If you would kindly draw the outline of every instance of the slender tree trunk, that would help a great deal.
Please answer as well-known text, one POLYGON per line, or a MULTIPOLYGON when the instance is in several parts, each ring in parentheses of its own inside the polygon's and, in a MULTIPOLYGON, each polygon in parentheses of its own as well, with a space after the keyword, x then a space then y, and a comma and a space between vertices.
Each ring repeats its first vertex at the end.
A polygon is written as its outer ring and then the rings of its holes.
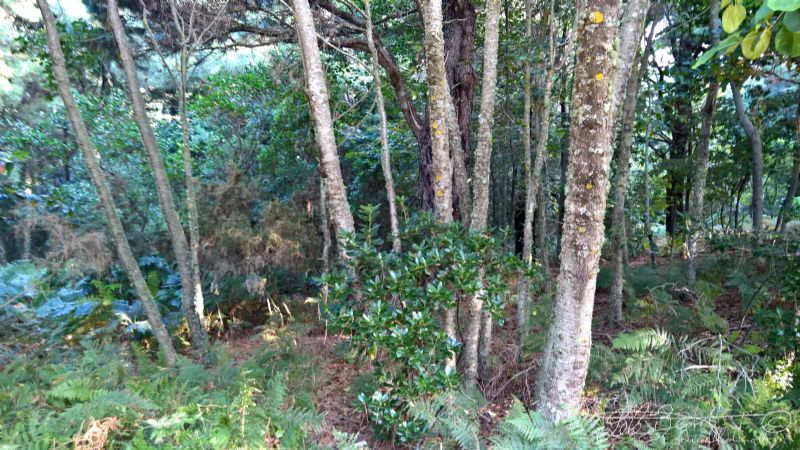
POLYGON ((24 202, 22 222, 22 242, 21 259, 26 260, 30 259, 31 255, 32 239, 32 231, 34 227, 34 221, 35 209, 33 205, 33 172, 34 158, 32 151, 31 160, 25 163, 23 169, 23 180, 25 187, 24 191, 27 197, 24 202))
POLYGON ((180 222, 161 154, 147 116, 144 98, 141 91, 132 52, 119 13, 117 0, 108 0, 108 18, 119 51, 121 64, 126 77, 128 90, 133 109, 134 118, 140 133, 153 174, 157 192, 170 237, 182 284, 182 309, 187 322, 193 347, 205 357, 209 356, 210 346, 207 334, 194 305, 194 285, 191 272, 191 258, 185 234, 180 222))
MULTIPOLYGON (((645 229, 649 244, 649 250, 651 262, 651 267, 656 268, 656 258, 658 251, 652 228, 651 217, 651 197, 649 179, 649 159, 650 147, 649 143, 651 130, 651 123, 649 120, 645 132, 645 138, 644 149, 645 153, 644 158, 643 179, 645 194, 645 229)), ((649 110, 649 103, 648 105, 648 112, 649 110)))
POLYGON ((64 103, 67 114, 75 133, 75 138, 83 154, 91 180, 96 190, 110 230, 112 238, 124 269, 142 303, 143 308, 159 345, 164 353, 167 364, 172 366, 176 363, 177 355, 150 291, 133 254, 119 218, 114 201, 104 174, 99 164, 98 153, 91 143, 87 128, 81 116, 71 92, 63 53, 60 44, 55 19, 46 0, 37 0, 38 7, 41 10, 47 34, 47 43, 52 63, 52 68, 58 91, 64 103))
MULTIPOLYGON (((537 220, 537 243, 539 259, 541 264, 545 287, 544 288, 545 292, 551 291, 551 275, 549 263, 549 254, 547 232, 547 210, 548 184, 546 181, 540 184, 538 197, 537 220)), ((546 175, 547 169, 546 164, 543 169, 546 175)))
POLYGON ((204 315, 204 299, 202 279, 199 258, 200 239, 199 232, 199 217, 197 203, 197 196, 198 184, 193 174, 192 164, 190 131, 188 121, 186 102, 187 70, 189 54, 184 45, 180 53, 180 68, 178 88, 179 112, 182 132, 183 150, 187 203, 187 210, 189 222, 189 245, 192 280, 194 287, 194 309, 202 322, 204 315))
POLYGON ((453 170, 453 188, 454 202, 458 202, 458 208, 454 207, 454 211, 453 218, 461 221, 465 227, 469 227, 472 213, 472 200, 469 185, 465 156, 459 122, 452 96, 448 96, 448 100, 446 104, 447 111, 448 143, 453 170))
POLYGON ((613 275, 610 296, 610 301, 612 308, 612 320, 620 324, 622 320, 624 273, 624 254, 626 236, 624 231, 625 221, 625 207, 628 184, 633 129, 639 88, 639 70, 646 70, 646 55, 639 66, 634 66, 629 78, 623 112, 621 135, 617 158, 615 201, 612 212, 611 233, 611 247, 613 270, 613 275))
POLYGON ((759 235, 762 229, 763 197, 763 149, 760 130, 755 126, 747 113, 741 94, 741 85, 730 84, 736 109, 736 113, 740 123, 751 144, 753 162, 752 185, 752 231, 754 235, 754 242, 757 247, 759 235))
POLYGON ((604 230, 603 222, 609 187, 609 169, 614 126, 607 106, 612 100, 612 86, 616 73, 614 42, 617 30, 619 1, 615 0, 588 0, 585 5, 577 10, 578 42, 572 99, 571 148, 560 269, 556 294, 554 316, 539 373, 537 392, 538 409, 547 420, 556 421, 578 412, 587 371, 591 346, 591 326, 596 280, 604 230))
POLYGON ((390 229, 392 236, 394 252, 400 252, 401 248, 401 242, 399 236, 399 228, 396 207, 396 198, 390 160, 390 154, 388 142, 388 128, 380 75, 379 56, 374 42, 373 29, 370 6, 370 0, 364 0, 366 23, 366 31, 368 44, 372 57, 372 74, 380 122, 381 158, 381 165, 385 181, 390 217, 390 229))
POLYGON ((336 230, 337 247, 342 257, 343 247, 341 243, 341 233, 352 233, 355 229, 353 217, 351 213, 341 172, 329 103, 329 98, 324 70, 320 58, 313 18, 308 0, 293 0, 297 33, 306 81, 306 93, 309 103, 316 138, 320 151, 320 168, 326 187, 327 209, 336 230))
MULTIPOLYGON (((497 72, 497 62, 499 30, 500 0, 487 0, 486 22, 485 26, 484 69, 481 94, 481 108, 479 119, 478 143, 475 153, 475 161, 473 181, 474 189, 474 206, 470 223, 470 230, 476 232, 485 230, 487 223, 489 200, 490 165, 492 148, 492 129, 494 122, 494 109, 497 72)), ((469 299, 469 318, 465 340, 464 359, 465 384, 470 387, 476 383, 479 363, 478 356, 479 335, 481 328, 483 299, 484 291, 479 291, 474 297, 469 299)), ((481 277, 484 273, 481 268, 481 277)))
MULTIPOLYGON (((523 144, 527 159, 525 168, 526 180, 525 221, 523 227, 523 248, 522 257, 524 262, 529 268, 532 264, 533 244, 533 225, 534 215, 537 208, 537 196, 541 185, 542 175, 542 167, 547 156, 546 151, 549 138, 550 118, 550 107, 553 83, 555 76, 555 35, 553 11, 553 1, 549 1, 547 23, 543 24, 545 31, 541 34, 547 37, 547 46, 542 45, 542 57, 547 54, 546 71, 543 77, 541 104, 536 108, 539 113, 539 125, 536 131, 537 139, 534 155, 534 165, 530 168, 530 115, 531 111, 530 90, 530 64, 526 59, 527 69, 525 73, 525 90, 527 105, 524 109, 525 116, 523 144)), ((519 339, 520 343, 524 342, 528 331, 527 319, 529 314, 530 288, 528 280, 524 280, 519 284, 518 293, 518 306, 517 315, 519 339)), ((531 4, 527 1, 526 34, 532 38, 531 22, 533 12, 531 4)))
MULTIPOLYGON (((702 112, 703 117, 699 140, 697 146, 697 157, 696 168, 693 181, 689 207, 689 227, 687 239, 688 259, 688 270, 687 274, 688 282, 693 285, 696 281, 697 243, 703 224, 704 194, 707 175, 710 151, 710 140, 719 87, 719 83, 715 74, 709 84, 708 90, 702 112)), ((711 48, 719 45, 720 37, 720 31, 718 23, 719 9, 719 0, 711 0, 710 4, 709 17, 711 36, 711 48)))
MULTIPOLYGON (((531 73, 532 69, 530 59, 525 57, 523 64, 523 151, 524 173, 526 188, 526 195, 524 208, 523 243, 522 260, 529 268, 532 263, 532 231, 533 213, 529 206, 536 202, 532 199, 533 178, 531 160, 531 110, 532 106, 531 93, 532 88, 531 73)), ((518 343, 522 346, 527 335, 528 304, 529 280, 522 278, 519 283, 517 299, 518 303, 517 312, 518 343)), ((532 45, 532 0, 525 0, 526 25, 525 42, 527 48, 532 45)))
MULTIPOLYGON (((796 115, 796 139, 795 150, 793 154, 793 163, 787 195, 783 202, 777 218, 776 229, 779 229, 781 234, 785 234, 788 220, 786 218, 790 211, 795 196, 797 195, 800 176, 800 102, 799 100, 796 115)), ((797 98, 800 100, 800 96, 797 98)))

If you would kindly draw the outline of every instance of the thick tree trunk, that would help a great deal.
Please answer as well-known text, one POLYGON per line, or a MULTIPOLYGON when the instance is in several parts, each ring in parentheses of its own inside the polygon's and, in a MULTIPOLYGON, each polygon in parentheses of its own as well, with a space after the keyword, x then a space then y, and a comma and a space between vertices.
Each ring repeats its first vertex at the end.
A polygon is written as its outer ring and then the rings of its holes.
POLYGON ((390 154, 388 142, 388 133, 387 120, 382 89, 377 49, 374 42, 373 29, 370 6, 370 0, 364 0, 366 23, 366 31, 368 44, 372 57, 372 74, 380 123, 381 159, 381 165, 385 181, 386 190, 390 216, 390 230, 392 235, 393 249, 396 253, 401 251, 401 242, 399 236, 399 228, 396 207, 396 198, 390 160, 390 154))
MULTIPOLYGON (((779 229, 781 234, 785 234, 788 221, 786 218, 791 208, 795 196, 797 195, 800 176, 800 102, 799 100, 796 115, 796 139, 795 150, 793 154, 793 163, 787 195, 783 202, 777 218, 776 229, 779 229)), ((800 95, 797 99, 800 100, 800 95)))
POLYGON ((537 408, 548 420, 555 421, 577 413, 580 407, 591 347, 591 327, 595 288, 604 228, 603 222, 609 187, 609 169, 614 126, 607 107, 612 100, 612 84, 616 73, 614 42, 617 30, 619 1, 613 0, 589 0, 586 6, 578 9, 576 19, 579 23, 578 42, 572 99, 571 146, 561 259, 553 322, 551 326, 539 375, 537 391, 537 408))
POLYGON ((353 217, 351 213, 341 172, 329 103, 329 98, 324 70, 321 63, 312 13, 307 0, 293 0, 297 33, 306 81, 306 93, 309 103, 317 143, 320 150, 320 163, 321 171, 326 187, 327 209, 336 230, 337 247, 342 255, 341 233, 351 233, 355 230, 353 217))
POLYGON ((753 162, 752 185, 752 229, 755 244, 758 245, 758 240, 762 227, 763 198, 763 148, 760 131, 753 123, 748 114, 741 95, 741 85, 731 84, 732 94, 736 110, 737 117, 744 131, 750 142, 751 146, 753 162))
MULTIPOLYGON (((703 228, 704 194, 709 162, 711 133, 719 88, 719 83, 714 75, 709 85, 708 90, 702 112, 703 117, 699 140, 697 146, 697 159, 689 207, 689 227, 687 239, 688 259, 687 279, 690 284, 696 283, 697 245, 700 232, 703 228)), ((711 35, 711 47, 718 46, 720 39, 720 30, 718 22, 719 10, 719 0, 710 0, 709 23, 711 35)))
MULTIPOLYGON (((473 175, 474 197, 474 206, 470 223, 470 230, 476 232, 484 231, 487 225, 489 201, 489 186, 491 170, 490 165, 493 139, 492 135, 494 120, 495 95, 497 75, 497 63, 499 32, 500 0, 487 0, 484 54, 484 69, 481 94, 481 108, 479 118, 478 142, 475 154, 475 162, 473 175)), ((465 338, 464 361, 465 384, 470 387, 476 383, 479 365, 478 354, 479 337, 482 319, 483 291, 479 291, 473 298, 469 299, 469 320, 465 338)))
POLYGON ((36 0, 43 17, 47 36, 47 43, 52 63, 52 68, 58 91, 64 103, 68 118, 74 130, 76 140, 83 154, 91 180, 98 194, 100 204, 103 210, 118 254, 123 267, 141 302, 156 339, 164 353, 167 364, 171 366, 177 362, 177 355, 153 298, 132 252, 117 212, 113 197, 99 163, 98 155, 90 140, 87 128, 81 116, 71 92, 63 53, 60 44, 55 19, 46 0, 36 0))
POLYGON ((453 168, 453 199, 454 219, 462 221, 467 227, 471 218, 471 200, 467 169, 471 154, 472 111, 476 87, 476 77, 473 70, 472 61, 476 35, 476 12, 471 0, 443 0, 443 22, 445 61, 445 67, 451 101, 448 105, 448 121, 451 157, 453 168))
POLYGON ((161 154, 148 118, 132 52, 119 13, 117 0, 108 0, 108 19, 119 50, 121 64, 126 77, 127 86, 133 109, 134 117, 152 170, 161 207, 169 233, 181 281, 182 291, 182 309, 187 322, 193 347, 205 357, 209 356, 210 346, 207 334, 194 306, 194 286, 191 270, 191 258, 185 234, 180 222, 161 154))
POLYGON ((425 39, 424 46, 425 56, 427 65, 428 93, 430 109, 430 131, 432 143, 431 164, 432 169, 434 200, 434 212, 438 221, 448 223, 452 221, 452 167, 450 161, 448 142, 447 110, 448 92, 444 54, 444 46, 442 22, 442 0, 421 0, 421 6, 423 10, 425 39))
MULTIPOLYGON (((430 116, 431 156, 431 184, 433 192, 433 207, 436 220, 442 223, 451 223, 453 215, 452 197, 452 168, 448 146, 447 103, 450 97, 446 79, 441 0, 421 0, 419 4, 422 11, 424 27, 424 50, 427 67, 428 97, 430 116)), ((453 310, 444 310, 442 319, 444 332, 450 337, 455 339, 455 316, 453 310)), ((451 357, 445 363, 450 367, 455 367, 455 358, 451 357)))

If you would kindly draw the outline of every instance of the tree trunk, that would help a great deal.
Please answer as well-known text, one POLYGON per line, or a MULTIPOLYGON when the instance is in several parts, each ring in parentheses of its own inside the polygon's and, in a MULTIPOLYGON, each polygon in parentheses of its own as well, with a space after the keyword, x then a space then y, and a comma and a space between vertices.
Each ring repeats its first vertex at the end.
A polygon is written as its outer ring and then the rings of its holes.
POLYGON ((124 269, 139 298, 157 341, 164 353, 167 364, 172 366, 176 363, 177 355, 150 291, 133 254, 119 218, 114 200, 99 164, 98 153, 91 143, 87 128, 81 116, 71 92, 63 53, 60 44, 55 19, 46 0, 36 0, 42 14, 47 35, 47 43, 52 63, 52 68, 58 91, 64 103, 67 114, 75 133, 75 138, 83 154, 91 180, 96 190, 110 230, 112 238, 124 269))
POLYGON ((572 99, 571 146, 561 259, 554 315, 539 374, 537 393, 538 410, 549 420, 556 421, 578 412, 587 371, 591 346, 591 327, 595 288, 604 228, 603 222, 609 187, 609 169, 613 136, 613 121, 606 106, 612 101, 612 85, 616 72, 614 43, 617 27, 619 2, 615 0, 589 0, 585 7, 578 9, 576 16, 578 23, 578 42, 572 99))
MULTIPOLYGON (((528 99, 528 106, 525 110, 527 115, 524 126, 527 131, 522 144, 527 145, 526 154, 526 183, 525 220, 523 227, 523 248, 522 257, 525 264, 530 267, 532 263, 533 243, 533 222, 534 214, 537 209, 537 198, 542 182, 542 168, 547 157, 547 144, 549 139, 551 99, 553 83, 555 76, 555 36, 553 8, 553 1, 549 1, 548 21, 544 26, 546 31, 541 34, 547 37, 547 47, 542 46, 542 59, 546 61, 546 71, 543 75, 542 95, 540 104, 537 108, 539 115, 539 125, 536 131, 537 140, 534 155, 534 166, 530 168, 530 96, 530 89, 527 84, 530 80, 530 63, 526 72, 526 92, 528 99), (543 56, 547 52, 547 59, 543 56)), ((523 280, 520 284, 518 290, 518 307, 517 314, 519 338, 520 343, 524 342, 527 335, 530 296, 528 280, 523 280)), ((530 23, 532 11, 532 6, 527 6, 529 13, 526 19, 526 33, 531 37, 530 23)), ((568 53, 572 50, 568 48, 564 51, 568 53)))
MULTIPOLYGON (((645 20, 650 0, 633 0, 628 3, 619 32, 620 39, 618 72, 612 90, 612 95, 624 96, 624 102, 620 142, 617 159, 615 201, 612 213, 611 236, 611 246, 613 273, 610 300, 612 308, 612 319, 618 323, 622 320, 623 292, 625 259, 625 251, 627 247, 627 236, 625 232, 625 204, 627 192, 633 131, 640 81, 640 71, 644 74, 647 70, 648 49, 646 49, 638 63, 633 63, 639 51, 640 41, 644 30, 645 20), (624 90, 620 87, 624 85, 624 90)), ((623 100, 614 98, 612 102, 612 118, 616 123, 619 104, 623 100)), ((648 41, 648 46, 652 39, 656 27, 652 27, 648 41)))
MULTIPOLYGON (((798 190, 798 182, 800 178, 800 102, 799 100, 796 115, 796 138, 795 151, 793 154, 793 163, 787 195, 783 202, 777 218, 776 229, 779 229, 781 234, 785 234, 788 220, 786 218, 792 206, 794 198, 797 194, 798 190)), ((800 96, 797 98, 800 100, 800 96)))
MULTIPOLYGON (((702 112, 703 119, 697 149, 697 159, 689 207, 689 227, 687 239, 688 259, 687 279, 690 284, 696 283, 697 243, 700 232, 703 228, 704 193, 708 169, 710 150, 710 140, 719 87, 720 86, 714 74, 708 88, 702 112)), ((720 30, 718 25, 719 7, 719 0, 710 0, 709 23, 711 35, 711 48, 716 47, 719 43, 720 30)))
MULTIPOLYGON (((643 179, 645 194, 645 229, 649 244, 649 250, 651 262, 651 267, 656 268, 656 258, 658 251, 652 228, 651 217, 651 197, 649 179, 649 162, 650 144, 649 144, 651 129, 651 122, 648 121, 645 133, 645 149, 643 175, 643 179)), ((649 103, 648 105, 648 112, 649 110, 649 103)))
POLYGON ((741 94, 741 85, 731 84, 732 93, 736 109, 736 115, 743 129, 751 144, 753 163, 752 184, 752 231, 754 235, 754 242, 757 247, 759 235, 762 228, 763 196, 763 150, 760 131, 753 123, 747 113, 741 94))
MULTIPOLYGON (((494 109, 497 74, 497 63, 499 32, 500 0, 487 0, 487 6, 485 27, 484 68, 481 93, 481 108, 479 118, 478 142, 475 154, 475 161, 473 177, 474 195, 474 206, 470 223, 470 231, 481 232, 485 230, 487 223, 489 200, 490 165, 492 149, 492 129, 494 122, 494 109)), ((478 373, 478 349, 482 318, 483 291, 479 291, 473 298, 469 299, 469 320, 465 339, 464 359, 465 385, 474 386, 478 373)), ((489 314, 489 321, 493 320, 489 314)))
POLYGON ((210 347, 208 336, 198 315, 194 303, 194 285, 191 272, 191 258, 185 234, 178 216, 162 157, 147 115, 144 99, 139 83, 132 52, 118 10, 117 0, 108 0, 108 19, 119 50, 121 64, 126 77, 128 90, 132 105, 134 118, 140 133, 153 174, 161 208, 166 222, 181 280, 182 292, 182 309, 187 322, 193 347, 205 357, 209 356, 210 347))
POLYGON ((390 154, 388 142, 388 133, 387 120, 382 89, 377 49, 374 42, 373 33, 373 27, 370 6, 370 0, 364 0, 366 23, 366 31, 368 44, 372 57, 372 74, 380 122, 381 160, 381 165, 385 181, 390 217, 390 230, 392 235, 393 249, 396 253, 401 251, 401 242, 399 236, 399 228, 396 207, 396 198, 390 160, 390 154))
MULTIPOLYGON (((539 259, 541 264, 544 281, 544 291, 548 293, 551 289, 551 276, 549 262, 549 254, 547 232, 547 212, 548 184, 546 181, 540 184, 537 213, 537 243, 539 259)), ((543 168, 544 173, 547 173, 546 164, 543 168)))
POLYGON ((620 324, 622 320, 624 273, 624 252, 626 236, 624 228, 625 224, 625 206, 628 184, 633 129, 639 88, 639 70, 646 70, 646 56, 643 56, 640 66, 634 66, 628 81, 623 109, 622 128, 617 158, 615 200, 612 212, 611 233, 611 247, 613 270, 613 275, 610 296, 610 300, 612 311, 612 320, 620 324))
POLYGON ((187 68, 189 55, 187 49, 183 46, 180 53, 180 79, 178 86, 179 111, 182 133, 184 166, 187 202, 187 210, 189 222, 189 246, 192 280, 194 287, 194 309, 202 322, 204 315, 204 299, 202 279, 199 258, 200 239, 199 232, 199 217, 197 203, 197 196, 198 184, 193 175, 191 152, 191 142, 186 105, 187 68))
POLYGON ((320 151, 320 167, 326 187, 327 209, 336 230, 337 247, 342 257, 343 247, 341 243, 342 233, 352 233, 355 229, 353 217, 351 213, 341 172, 329 103, 329 98, 324 70, 322 66, 317 45, 317 37, 308 0, 293 0, 297 33, 306 82, 306 93, 309 103, 316 138, 320 151))
MULTIPOLYGON (((451 223, 453 215, 452 197, 452 170, 448 145, 447 104, 449 97, 445 66, 441 0, 420 0, 419 5, 422 10, 424 29, 424 50, 427 67, 428 99, 430 114, 431 158, 431 170, 433 197, 433 207, 436 220, 442 223, 451 223)), ((443 311, 443 328, 448 337, 456 339, 454 310, 443 311)), ((447 367, 455 367, 455 358, 451 356, 446 362, 447 367)))

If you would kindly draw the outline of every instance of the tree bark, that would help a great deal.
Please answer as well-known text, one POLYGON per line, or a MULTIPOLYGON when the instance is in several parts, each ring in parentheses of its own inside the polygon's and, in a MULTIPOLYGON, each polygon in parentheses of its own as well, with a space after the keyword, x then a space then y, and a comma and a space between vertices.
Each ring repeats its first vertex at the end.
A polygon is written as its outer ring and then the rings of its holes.
POLYGON ((399 228, 396 207, 396 198, 390 160, 390 154, 388 142, 388 135, 387 118, 386 114, 378 59, 378 52, 374 42, 373 29, 370 6, 370 0, 364 0, 366 23, 366 31, 368 44, 372 57, 372 74, 380 123, 381 159, 381 165, 385 181, 390 217, 390 228, 392 239, 394 252, 400 252, 401 248, 401 243, 399 235, 399 228))
MULTIPOLYGON (((487 0, 486 20, 485 25, 484 66, 481 94, 481 107, 479 118, 478 142, 475 154, 475 162, 473 175, 474 197, 474 206, 470 223, 470 231, 481 232, 485 230, 487 223, 489 200, 490 165, 492 149, 492 129, 494 121, 495 92, 496 88, 500 6, 500 0, 487 0)), ((469 320, 465 337, 464 362, 465 382, 466 386, 473 386, 477 380, 478 370, 478 349, 482 318, 483 291, 479 291, 469 302, 469 320)), ((490 314, 488 320, 492 320, 490 314)))
POLYGON ((193 174, 191 151, 191 143, 186 104, 187 67, 189 54, 184 44, 181 48, 180 55, 180 68, 178 88, 179 112, 181 125, 183 146, 182 150, 184 166, 187 202, 187 210, 189 222, 189 244, 190 260, 194 290, 194 309, 202 322, 204 316, 204 297, 199 258, 200 239, 199 232, 199 217, 197 203, 197 194, 198 184, 193 174))
POLYGON ((75 133, 75 138, 83 154, 91 180, 96 190, 110 230, 112 238, 124 269, 142 303, 143 308, 158 343, 164 353, 167 364, 173 367, 177 360, 177 355, 154 300, 133 254, 119 218, 114 201, 104 174, 100 166, 97 152, 91 143, 86 125, 81 116, 71 92, 65 62, 58 35, 55 19, 46 0, 36 0, 42 14, 47 35, 47 43, 52 63, 52 68, 58 91, 64 103, 67 114, 75 133))
MULTIPOLYGON (((702 112, 703 117, 699 140, 697 146, 697 157, 696 168, 693 180, 689 209, 689 230, 687 238, 688 260, 687 278, 690 284, 696 283, 697 243, 700 232, 703 228, 704 193, 708 169, 710 150, 710 141, 714 115, 718 96, 719 84, 716 75, 712 75, 702 112)), ((711 35, 711 48, 716 47, 720 41, 720 30, 718 22, 719 10, 719 0, 710 0, 709 23, 711 35)))
POLYGON ((578 412, 587 371, 591 344, 591 327, 595 288, 604 228, 603 222, 609 187, 609 169, 614 126, 607 107, 612 100, 612 87, 616 71, 614 43, 617 27, 619 2, 615 0, 591 0, 577 10, 578 42, 572 99, 571 146, 560 269, 555 300, 554 320, 551 326, 539 375, 537 391, 537 409, 547 420, 556 421, 578 412))
POLYGON ((185 234, 180 222, 161 154, 148 118, 132 52, 119 13, 117 0, 108 0, 108 19, 119 51, 121 64, 126 77, 127 86, 133 109, 134 116, 153 174, 161 208, 168 228, 182 286, 182 309, 187 321, 193 348, 201 353, 203 357, 209 357, 210 346, 207 334, 194 305, 194 285, 191 273, 191 258, 185 234))
POLYGON ((327 209, 336 230, 337 249, 343 257, 342 233, 351 233, 355 230, 353 217, 351 213, 341 172, 329 103, 329 99, 324 70, 320 59, 316 33, 308 0, 293 0, 297 33, 306 81, 306 94, 309 102, 316 139, 320 150, 320 163, 321 171, 326 187, 327 209))
POLYGON ((788 221, 786 217, 789 213, 795 196, 797 195, 800 176, 800 97, 799 95, 796 116, 796 139, 795 150, 793 154, 793 163, 787 195, 783 202, 777 218, 776 228, 779 229, 781 234, 785 234, 788 221))
POLYGON ((752 183, 752 230, 754 237, 754 244, 758 245, 759 234, 762 228, 763 196, 763 148, 760 130, 754 125, 747 112, 741 94, 741 85, 731 84, 732 93, 736 110, 737 117, 744 131, 750 142, 751 146, 753 162, 752 183))
MULTIPOLYGON (((625 206, 628 184, 632 139, 641 75, 646 73, 649 54, 649 45, 653 38, 655 26, 653 26, 648 37, 648 45, 637 64, 620 64, 614 86, 615 90, 624 79, 626 83, 622 112, 620 141, 617 158, 615 201, 612 212, 611 233, 611 246, 613 274, 610 298, 612 313, 612 320, 618 323, 622 321, 624 271, 626 264, 627 235, 625 228, 625 206)), ((620 32, 620 61, 634 60, 639 51, 639 44, 644 28, 647 9, 649 8, 649 0, 632 0, 628 5, 620 32), (636 45, 630 45, 630 41, 634 41, 636 45)))
MULTIPOLYGON (((530 63, 526 61, 528 65, 525 75, 527 101, 528 105, 525 109, 527 116, 524 126, 527 130, 523 139, 526 162, 525 170, 526 180, 525 215, 523 229, 523 250, 522 255, 523 261, 529 268, 532 264, 533 244, 533 223, 538 197, 542 182, 542 169, 547 157, 546 151, 549 138, 552 91, 556 67, 555 59, 556 55, 554 18, 554 2, 550 1, 543 35, 547 40, 547 45, 542 47, 542 59, 546 61, 546 68, 541 80, 541 100, 536 110, 539 116, 539 122, 536 134, 537 139, 534 154, 534 165, 530 168, 530 114, 531 110, 530 93, 530 63)), ((518 308, 517 313, 519 340, 521 344, 527 335, 530 295, 528 282, 524 279, 520 284, 518 290, 518 308)), ((528 17, 526 17, 526 34, 531 37, 530 23, 532 12, 532 6, 528 6, 528 17)), ((564 51, 568 55, 571 51, 569 44, 564 51)))
MULTIPOLYGON (((447 84, 444 55, 442 4, 441 0, 420 0, 419 5, 422 12, 424 28, 424 51, 427 68, 428 94, 428 102, 430 114, 431 158, 431 172, 433 192, 433 207, 436 220, 441 223, 451 223, 453 218, 452 195, 452 169, 448 145, 447 104, 450 96, 447 84)), ((444 332, 450 337, 456 339, 454 310, 444 310, 442 319, 444 332)), ((455 358, 451 356, 445 363, 450 367, 455 367, 455 358)))
POLYGON ((643 181, 645 193, 645 229, 649 244, 649 250, 651 262, 651 267, 656 268, 656 258, 658 251, 653 232, 651 220, 651 198, 649 178, 649 163, 651 122, 648 121, 645 133, 645 149, 643 175, 643 181))

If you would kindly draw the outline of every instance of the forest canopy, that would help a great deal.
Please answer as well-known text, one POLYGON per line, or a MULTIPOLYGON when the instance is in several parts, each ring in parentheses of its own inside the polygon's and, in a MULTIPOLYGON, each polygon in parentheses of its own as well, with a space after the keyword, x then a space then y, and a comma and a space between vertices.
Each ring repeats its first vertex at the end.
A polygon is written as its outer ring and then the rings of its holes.
POLYGON ((800 0, 59 0, 0 0, 0 449, 63 448, 353 449, 370 448, 551 449, 800 448, 800 298, 800 0))

